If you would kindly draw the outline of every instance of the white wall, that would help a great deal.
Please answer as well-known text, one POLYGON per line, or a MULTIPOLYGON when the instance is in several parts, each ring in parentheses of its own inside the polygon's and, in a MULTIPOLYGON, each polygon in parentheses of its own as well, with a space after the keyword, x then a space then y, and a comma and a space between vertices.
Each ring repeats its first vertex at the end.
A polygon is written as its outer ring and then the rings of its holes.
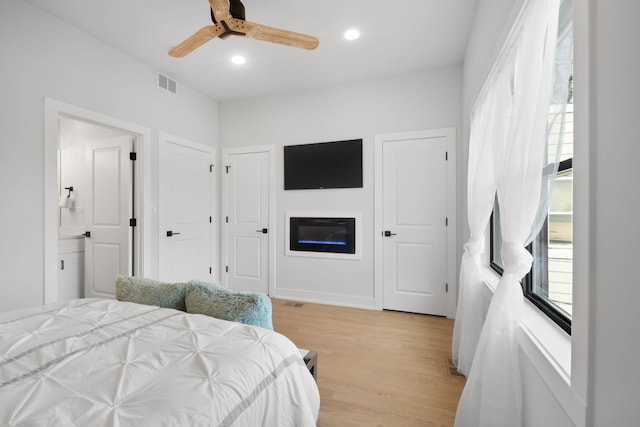
POLYGON ((640 393, 640 341, 637 334, 640 321, 640 282, 637 271, 637 264, 640 257, 640 228, 638 224, 640 208, 640 192, 636 186, 640 181, 640 169, 637 164, 640 154, 638 119, 640 115, 638 104, 640 97, 640 55, 637 44, 640 39, 640 3, 636 0, 595 0, 590 2, 593 28, 589 40, 584 40, 590 49, 592 78, 590 82, 591 106, 589 121, 589 144, 593 170, 591 175, 592 249, 590 290, 592 294, 590 325, 591 329, 589 379, 591 390, 589 398, 593 426, 618 425, 639 425, 640 407, 638 400, 640 393))
MULTIPOLYGON (((637 426, 640 414, 637 398, 640 393, 640 343, 637 338, 637 327, 640 323, 640 288, 637 274, 631 266, 640 258, 640 229, 637 224, 640 207, 640 193, 628 185, 640 182, 640 170, 636 165, 640 152, 637 123, 640 88, 637 77, 640 71, 640 58, 635 43, 640 37, 640 28, 637 21, 640 16, 640 4, 635 0, 594 0, 586 2, 574 2, 575 50, 575 143, 576 209, 574 309, 571 364, 571 377, 567 383, 540 344, 525 338, 521 353, 525 397, 524 420, 526 426, 637 426)), ((464 125, 463 152, 467 163, 469 112, 523 0, 480 0, 464 63, 463 115, 464 125)), ((462 233, 468 238, 465 206, 462 233)))
POLYGON ((373 186, 374 136, 378 134, 448 127, 461 128, 461 66, 452 66, 412 74, 245 100, 225 102, 220 104, 220 142, 222 147, 233 147, 272 144, 276 146, 276 220, 276 296, 358 306, 372 306, 374 295, 374 266, 373 262, 374 230, 374 190, 373 186), (359 189, 313 190, 283 191, 283 145, 363 138, 364 187, 359 189), (360 211, 363 216, 363 252, 361 261, 285 256, 284 225, 285 211, 360 211))
MULTIPOLYGON (((3 0, 0 5, 0 55, 2 62, 0 77, 3 87, 0 105, 1 152, 0 161, 0 222, 4 225, 0 244, 0 270, 3 276, 0 285, 0 311, 43 303, 43 169, 44 97, 51 98, 105 115, 149 128, 152 136, 152 201, 157 208, 157 133, 161 131, 209 145, 217 146, 218 130, 218 108, 217 103, 183 85, 179 85, 179 95, 173 95, 155 88, 156 70, 94 39, 21 0, 3 0)), ((157 252, 152 260, 157 261, 157 252)))
POLYGON ((530 427, 554 427, 571 426, 575 425, 571 418, 563 407, 559 400, 555 398, 554 391, 541 375, 537 368, 535 363, 528 358, 526 352, 520 352, 520 367, 522 375, 522 380, 525 385, 523 392, 523 398, 524 402, 533 402, 534 404, 528 403, 524 405, 523 412, 523 425, 530 427))

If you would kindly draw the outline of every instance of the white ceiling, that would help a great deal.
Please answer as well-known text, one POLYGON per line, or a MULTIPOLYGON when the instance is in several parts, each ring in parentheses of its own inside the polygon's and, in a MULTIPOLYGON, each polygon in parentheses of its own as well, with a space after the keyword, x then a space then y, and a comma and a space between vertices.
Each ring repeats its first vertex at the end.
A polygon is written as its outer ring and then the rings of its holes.
POLYGON ((166 52, 203 26, 211 24, 208 0, 26 0, 113 47, 122 51, 177 80, 218 100, 236 99, 389 75, 396 75, 444 65, 458 64, 462 61, 477 0, 243 0, 247 20, 271 26, 313 35, 321 39, 317 50, 310 51, 239 37, 230 37, 225 40, 214 39, 183 58, 172 58, 166 52), (341 35, 350 27, 359 29, 362 35, 358 41, 348 42, 341 35), (231 63, 230 57, 242 53, 248 62, 240 67, 231 63))

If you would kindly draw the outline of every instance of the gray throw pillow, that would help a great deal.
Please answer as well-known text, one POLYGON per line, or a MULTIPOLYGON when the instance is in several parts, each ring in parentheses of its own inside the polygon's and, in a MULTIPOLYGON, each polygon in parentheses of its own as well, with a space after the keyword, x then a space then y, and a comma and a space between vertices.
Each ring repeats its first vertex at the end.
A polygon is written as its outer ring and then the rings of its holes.
POLYGON ((143 304, 175 309, 185 311, 185 298, 187 287, 187 283, 167 283, 145 278, 129 276, 118 276, 116 279, 116 299, 120 301, 133 302, 143 304))

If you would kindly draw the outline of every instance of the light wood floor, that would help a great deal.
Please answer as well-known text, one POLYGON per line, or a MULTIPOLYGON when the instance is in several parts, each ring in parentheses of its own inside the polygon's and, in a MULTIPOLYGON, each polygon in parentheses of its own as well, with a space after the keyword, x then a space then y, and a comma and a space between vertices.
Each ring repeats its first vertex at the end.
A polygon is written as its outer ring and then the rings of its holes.
POLYGON ((318 382, 321 399, 318 427, 381 426, 452 426, 458 401, 465 382, 464 377, 450 375, 447 362, 451 357, 451 341, 453 321, 445 318, 389 311, 374 311, 305 303, 300 307, 295 307, 293 302, 273 299, 273 320, 275 330, 290 338, 298 347, 318 351, 318 382))

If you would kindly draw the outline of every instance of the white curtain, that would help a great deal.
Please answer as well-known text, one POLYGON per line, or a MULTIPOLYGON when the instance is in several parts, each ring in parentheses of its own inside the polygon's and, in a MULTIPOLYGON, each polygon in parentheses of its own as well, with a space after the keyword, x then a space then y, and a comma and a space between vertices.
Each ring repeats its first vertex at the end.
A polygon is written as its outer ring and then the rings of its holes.
POLYGON ((459 372, 468 375, 470 370, 486 312, 486 307, 482 305, 482 281, 480 257, 484 251, 485 241, 484 232, 494 204, 495 186, 492 145, 493 138, 493 122, 489 119, 495 115, 496 99, 494 92, 490 92, 481 100, 483 104, 476 107, 471 119, 467 192, 468 216, 470 239, 465 245, 461 263, 457 312, 453 335, 453 360, 459 372))
MULTIPOLYGON (((547 163, 546 154, 547 119, 551 94, 558 20, 559 0, 528 0, 475 107, 480 110, 473 117, 483 117, 487 122, 480 125, 488 131, 476 131, 472 127, 472 134, 486 139, 482 141, 472 140, 469 144, 479 144, 482 149, 470 148, 470 168, 483 160, 471 159, 471 155, 487 157, 486 151, 491 152, 492 162, 482 165, 483 174, 492 174, 500 207, 503 244, 501 254, 504 272, 492 299, 477 344, 466 384, 458 406, 456 426, 516 427, 521 425, 522 389, 517 340, 521 318, 523 299, 520 281, 531 268, 532 256, 525 248, 530 237, 537 234, 534 225, 540 202, 544 167, 547 163)), ((482 194, 474 197, 474 205, 469 205, 469 217, 483 224, 469 224, 479 230, 486 228, 488 218, 486 205, 493 195, 482 194)), ((468 300, 468 286, 464 291, 463 308, 479 302, 468 300)), ((461 324, 456 330, 464 331, 470 329, 461 324)), ((491 178, 483 176, 483 182, 492 182, 491 178)), ((463 321, 467 322, 467 313, 461 313, 463 321)), ((460 270, 466 281, 467 270, 460 270)), ((461 340, 458 344, 459 351, 465 344, 461 340)), ((472 171, 477 179, 478 169, 472 171)), ((473 253, 465 250, 465 255, 473 253)))

